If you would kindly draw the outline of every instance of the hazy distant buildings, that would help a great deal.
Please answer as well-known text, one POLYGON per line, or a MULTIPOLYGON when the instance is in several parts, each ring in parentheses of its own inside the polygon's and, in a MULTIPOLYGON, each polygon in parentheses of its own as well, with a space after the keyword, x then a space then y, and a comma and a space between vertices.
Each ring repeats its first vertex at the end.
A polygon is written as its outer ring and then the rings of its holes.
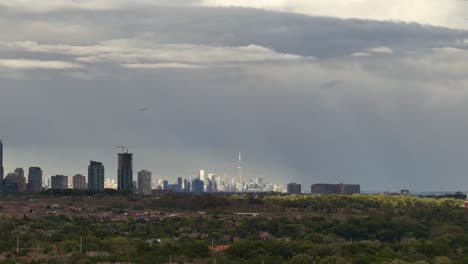
POLYGON ((88 189, 96 192, 100 192, 104 191, 105 185, 104 183, 105 179, 104 172, 105 174, 105 169, 102 163, 94 161, 90 161, 90 165, 88 167, 88 189))
POLYGON ((352 184, 315 184, 311 185, 311 193, 314 194, 326 195, 329 194, 346 194, 344 195, 359 194, 360 192, 360 185, 352 184))
POLYGON ((6 187, 6 190, 9 191, 25 192, 26 190, 26 181, 25 177, 16 172, 12 173, 10 173, 5 177, 4 182, 4 187, 6 187))
POLYGON ((191 186, 190 182, 186 179, 184 179, 183 190, 183 192, 190 192, 191 186))
POLYGON ((201 179, 197 178, 193 180, 192 187, 192 192, 195 193, 203 193, 204 191, 204 183, 201 179))
POLYGON ((18 192, 18 180, 17 176, 19 176, 18 174, 14 173, 10 173, 3 179, 2 186, 2 190, 5 192, 18 192))
POLYGON ((290 183, 288 184, 287 185, 287 193, 290 195, 294 195, 294 194, 298 195, 302 194, 302 191, 301 184, 294 183, 290 183))
POLYGON ((72 177, 74 178, 72 179, 73 183, 73 189, 76 190, 85 190, 86 188, 86 177, 82 175, 78 174, 72 177))
POLYGON ((118 171, 117 175, 118 179, 118 191, 123 192, 132 192, 133 190, 133 155, 134 154, 126 152, 128 153, 118 153, 118 171))
POLYGON ((43 179, 42 180, 43 174, 42 169, 38 167, 31 167, 29 168, 28 179, 28 190, 32 192, 40 192, 42 191, 42 187, 43 179))
POLYGON ((68 189, 68 176, 60 175, 56 175, 51 177, 51 189, 58 190, 63 190, 68 189))
POLYGON ((22 168, 16 168, 14 172, 19 174, 20 176, 25 177, 24 169, 22 168))
MULTIPOLYGON (((105 189, 115 189, 116 191, 117 187, 117 182, 116 184, 115 179, 108 179, 110 178, 106 179, 104 186, 105 189)), ((89 186, 89 183, 88 184, 89 186)))
POLYGON ((152 173, 151 172, 146 170, 141 170, 143 171, 138 172, 138 193, 144 195, 150 195, 152 191, 151 184, 152 173))

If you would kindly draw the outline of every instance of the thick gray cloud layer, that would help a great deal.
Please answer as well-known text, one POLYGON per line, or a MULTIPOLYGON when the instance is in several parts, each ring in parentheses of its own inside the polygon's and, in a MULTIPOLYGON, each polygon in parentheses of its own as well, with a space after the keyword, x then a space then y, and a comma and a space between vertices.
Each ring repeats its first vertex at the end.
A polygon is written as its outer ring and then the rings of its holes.
POLYGON ((85 173, 88 159, 104 160, 109 177, 114 177, 116 145, 126 144, 135 152, 136 169, 151 169, 157 177, 189 176, 201 167, 222 175, 225 169, 232 174, 235 167, 236 152, 243 151, 247 176, 261 176, 282 183, 296 181, 307 185, 316 182, 360 182, 365 190, 394 190, 402 188, 467 190, 468 154, 466 114, 468 56, 467 31, 409 23, 308 16, 245 8, 196 7, 182 0, 171 6, 151 6, 149 2, 142 8, 127 5, 127 1, 118 1, 119 5, 93 5, 91 1, 85 2, 88 6, 63 6, 63 1, 55 1, 55 6, 37 7, 32 10, 18 6, 21 2, 12 1, 0 9, 0 59, 0 135, 5 137, 7 169, 37 165, 42 166, 47 175, 85 173), (149 107, 149 111, 139 112, 140 107, 149 107))

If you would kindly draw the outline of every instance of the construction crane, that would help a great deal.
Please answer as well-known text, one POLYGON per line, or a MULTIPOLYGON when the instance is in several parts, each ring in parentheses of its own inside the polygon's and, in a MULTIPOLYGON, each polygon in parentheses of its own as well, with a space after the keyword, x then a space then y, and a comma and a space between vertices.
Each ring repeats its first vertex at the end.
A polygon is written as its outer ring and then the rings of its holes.
POLYGON ((130 152, 128 151, 128 147, 121 145, 122 146, 117 146, 117 149, 120 149, 121 154, 122 153, 126 152, 126 153, 130 152))

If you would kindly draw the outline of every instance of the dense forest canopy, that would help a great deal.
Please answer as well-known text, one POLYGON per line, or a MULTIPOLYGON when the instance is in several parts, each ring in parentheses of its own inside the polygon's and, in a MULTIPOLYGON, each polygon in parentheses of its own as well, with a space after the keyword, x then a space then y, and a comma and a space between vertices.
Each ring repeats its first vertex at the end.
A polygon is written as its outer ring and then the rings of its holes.
POLYGON ((78 217, 60 213, 0 219, 0 250, 3 263, 31 262, 36 263, 50 262, 88 263, 125 261, 135 263, 212 263, 216 259, 217 263, 419 263, 468 263, 468 215, 461 200, 424 198, 404 196, 363 195, 343 196, 312 196, 244 195, 214 196, 169 195, 156 198, 124 196, 102 197, 79 196, 46 200, 45 208, 53 201, 62 201, 59 206, 81 206, 85 203, 90 205, 91 210, 110 211, 123 216, 128 212, 158 210, 164 217, 148 221, 129 217, 117 220, 109 218, 78 217), (172 214, 181 211, 187 212, 184 216, 172 214), (222 245, 222 250, 214 250, 222 245))

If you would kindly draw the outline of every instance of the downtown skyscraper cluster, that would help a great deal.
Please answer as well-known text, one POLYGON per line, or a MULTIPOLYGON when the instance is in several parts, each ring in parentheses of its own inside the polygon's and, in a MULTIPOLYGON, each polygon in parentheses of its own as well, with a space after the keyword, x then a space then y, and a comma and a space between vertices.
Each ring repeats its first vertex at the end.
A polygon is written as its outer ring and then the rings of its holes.
POLYGON ((77 174, 72 177, 64 175, 52 175, 45 185, 41 167, 30 167, 28 171, 28 175, 26 180, 24 169, 18 168, 13 172, 7 174, 4 178, 3 155, 3 142, 0 140, 0 190, 4 192, 40 192, 47 189, 58 190, 73 189, 79 191, 87 190, 94 193, 104 192, 106 188, 116 189, 122 193, 137 193, 143 195, 150 195, 154 192, 173 192, 196 193, 235 192, 283 192, 283 186, 278 184, 263 183, 263 179, 259 177, 245 181, 242 180, 242 169, 241 156, 239 152, 238 176, 228 179, 227 175, 220 177, 201 169, 196 174, 186 178, 178 177, 174 184, 165 179, 160 179, 158 183, 154 184, 151 171, 143 169, 137 173, 137 181, 134 180, 133 167, 133 154, 122 148, 121 152, 117 154, 118 158, 116 184, 108 178, 105 177, 105 168, 102 162, 94 161, 90 161, 88 168, 87 182, 85 175, 77 174), (72 181, 72 186, 68 183, 72 181))

